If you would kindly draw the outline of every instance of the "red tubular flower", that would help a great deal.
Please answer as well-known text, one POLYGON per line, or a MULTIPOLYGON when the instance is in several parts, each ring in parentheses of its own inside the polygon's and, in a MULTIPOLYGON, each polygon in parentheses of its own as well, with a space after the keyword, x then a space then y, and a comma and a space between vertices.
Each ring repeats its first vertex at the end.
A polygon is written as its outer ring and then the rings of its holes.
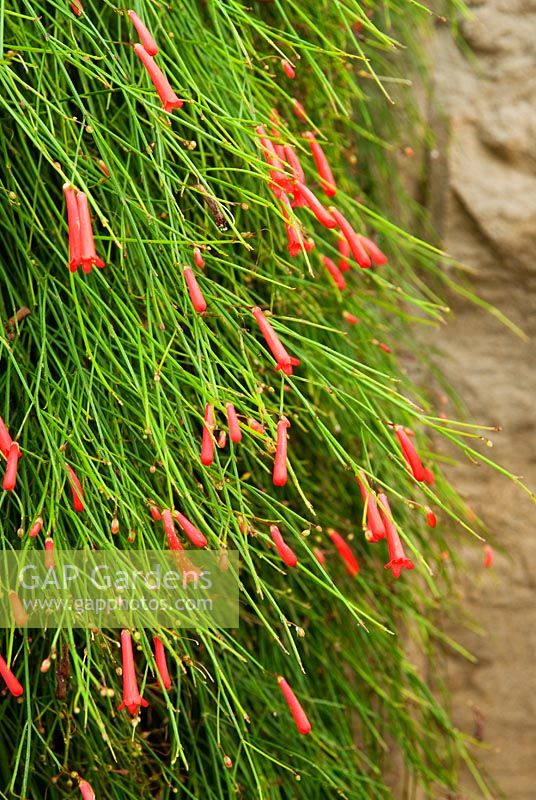
POLYGON ((78 266, 82 264, 81 255, 81 239, 80 222, 78 204, 74 189, 67 182, 63 187, 66 204, 68 228, 69 252, 69 268, 71 272, 76 272, 78 266))
POLYGON ((404 458, 408 464, 414 477, 418 481, 425 481, 426 475, 425 470, 413 443, 403 427, 399 425, 395 425, 395 432, 400 444, 404 458))
POLYGON ((299 366, 300 362, 299 360, 289 355, 270 323, 265 316, 263 312, 258 306, 252 309, 252 313, 256 320, 260 330, 276 362, 276 371, 281 370, 288 376, 292 375, 294 366, 299 366))
POLYGON ((91 217, 87 197, 84 192, 78 192, 76 199, 77 203, 80 229, 80 262, 85 273, 91 272, 92 267, 104 268, 105 262, 97 256, 94 242, 91 217))
POLYGON ((345 217, 334 207, 329 207, 329 210, 337 222, 339 228, 346 239, 354 258, 361 268, 367 268, 371 266, 371 261, 362 244, 358 235, 345 217))
POLYGON ((322 256, 322 261, 324 265, 332 277, 334 282, 338 289, 342 291, 346 288, 346 282, 341 272, 335 263, 330 258, 326 256, 322 256))
POLYGON ((353 325, 355 325, 359 323, 359 318, 353 314, 345 310, 344 312, 343 310, 343 318, 349 323, 353 325))
POLYGON ((284 166, 272 142, 268 137, 264 126, 260 125, 255 128, 263 154, 265 160, 271 168, 270 175, 272 183, 271 187, 278 198, 283 194, 292 190, 291 182, 284 173, 284 166))
POLYGON ((156 666, 163 686, 167 690, 171 689, 172 684, 167 665, 165 650, 162 642, 156 635, 153 640, 154 644, 156 666))
POLYGON ((492 568, 494 561, 494 553, 493 549, 490 545, 486 544, 484 547, 484 551, 483 564, 485 568, 492 568))
POLYGON ((297 187, 300 198, 303 199, 308 207, 313 213, 318 221, 325 227, 331 229, 337 227, 337 222, 322 204, 314 194, 304 183, 298 182, 297 187))
POLYGON ((295 79, 295 70, 292 64, 288 60, 284 59, 280 61, 282 68, 286 76, 290 79, 295 79))
POLYGON ((176 534, 172 512, 168 509, 162 511, 161 517, 168 542, 171 550, 180 551, 184 549, 176 534))
POLYGON ((148 707, 148 702, 141 697, 138 687, 133 654, 131 634, 128 630, 124 629, 121 633, 122 671, 123 694, 122 698, 122 702, 118 707, 118 712, 125 708, 134 716, 138 711, 140 707, 148 707))
POLYGON ((79 780, 79 787, 83 800, 95 800, 95 794, 93 789, 91 785, 85 780, 79 780))
POLYGON ((303 105, 300 101, 295 98, 293 98, 292 108, 295 115, 298 119, 305 121, 307 120, 307 114, 303 105))
POLYGON ((378 340, 373 340, 373 343, 377 345, 382 351, 386 353, 390 353, 392 352, 392 348, 385 343, 377 341, 378 340))
POLYGON ((427 506, 425 510, 426 512, 426 519, 427 523, 431 528, 435 528, 437 523, 437 518, 434 512, 428 507, 427 506))
POLYGON ((392 513, 387 498, 384 494, 380 493, 378 496, 383 522, 385 527, 390 561, 385 565, 385 569, 391 569, 394 577, 397 578, 400 576, 402 569, 412 570, 414 566, 413 562, 405 556, 405 552, 396 527, 394 523, 392 513))
POLYGON ((35 538, 40 532, 42 528, 43 522, 42 516, 38 516, 36 520, 29 530, 28 535, 31 538, 35 538))
POLYGON ((103 160, 100 160, 97 162, 102 172, 106 178, 110 178, 110 171, 109 169, 103 160))
POLYGON ((9 433, 2 417, 0 417, 0 452, 7 458, 8 453, 12 443, 12 439, 9 433))
POLYGON ((435 481, 435 477, 432 471, 426 468, 424 470, 424 482, 431 486, 432 485, 433 485, 435 481))
POLYGON ((279 556, 286 566, 293 568, 298 564, 298 559, 293 550, 286 544, 278 527, 273 524, 270 528, 271 536, 279 556))
POLYGON ((158 47, 154 39, 148 29, 137 14, 133 10, 129 10, 128 14, 137 32, 141 42, 146 52, 151 56, 155 56, 158 52, 158 47))
POLYGON ((321 565, 325 565, 326 563, 326 558, 324 553, 321 549, 317 548, 314 548, 313 552, 315 557, 317 560, 321 565))
POLYGON ((207 305, 196 278, 190 267, 184 267, 184 275, 187 285, 191 301, 195 311, 199 313, 206 311, 207 305))
POLYGON ((349 244, 346 238, 342 235, 338 237, 338 249, 340 257, 338 263, 339 268, 342 272, 349 271, 350 267, 349 258, 351 254, 351 249, 349 244))
POLYGON ((304 710, 293 691, 286 680, 282 676, 277 677, 278 682, 284 697, 290 710, 297 728, 300 734, 306 735, 310 733, 312 729, 311 723, 310 723, 304 710))
POLYGON ((52 537, 46 537, 44 545, 45 553, 44 562, 46 570, 51 570, 55 568, 54 551, 54 543, 52 537))
POLYGON ((203 548, 207 546, 207 539, 184 515, 177 511, 173 511, 173 515, 176 520, 193 545, 199 548, 203 548))
POLYGON ((359 564, 351 549, 348 544, 340 534, 332 529, 327 532, 330 538, 344 562, 346 567, 347 573, 352 576, 355 576, 359 574, 360 568, 359 564))
POLYGON ((312 153, 321 182, 324 193, 329 197, 335 196, 337 189, 334 177, 324 152, 321 146, 316 140, 315 135, 310 131, 304 133, 304 137, 308 139, 310 148, 312 153))
POLYGON ((65 464, 71 489, 74 509, 76 512, 80 512, 84 511, 84 494, 81 483, 74 469, 69 464, 65 464))
MULTIPOLYGON (((285 145, 284 150, 284 159, 291 169, 293 179, 296 184, 301 183, 305 183, 305 175, 299 158, 294 149, 291 145, 285 145)), ((297 205, 297 199, 295 195, 293 205, 297 205)), ((293 191, 294 195, 298 194, 295 187, 293 187, 293 191)))
POLYGON ((287 481, 287 430, 290 426, 290 422, 284 416, 277 424, 277 431, 276 450, 273 471, 273 484, 276 486, 284 486, 287 481))
POLYGON ((7 687, 13 696, 18 697, 22 695, 24 691, 24 689, 8 666, 6 662, 2 656, 0 656, 0 674, 6 683, 7 687))
POLYGON ((386 534, 385 526, 377 506, 376 498, 373 493, 369 488, 364 474, 360 473, 355 477, 360 487, 362 497, 366 510, 367 527, 366 538, 368 542, 373 543, 385 538, 386 534))
POLYGON ((170 84, 152 57, 141 44, 134 44, 134 51, 145 67, 162 103, 163 108, 166 112, 170 112, 174 108, 181 108, 183 104, 183 100, 179 99, 172 89, 170 84))
POLYGON ((193 253, 193 257, 195 265, 199 268, 204 268, 205 264, 200 247, 194 247, 193 253))
POLYGON ((230 403, 226 403, 226 410, 230 436, 231 440, 235 443, 239 443, 242 439, 242 432, 241 432, 237 415, 234 405, 230 403))
POLYGON ((213 407, 211 404, 207 403, 205 407, 204 422, 202 438, 201 454, 200 458, 203 465, 208 466, 212 464, 214 459, 214 444, 213 433, 215 424, 214 419, 213 407))
POLYGON ((260 434, 265 434, 265 427, 263 424, 252 418, 247 418, 247 425, 253 430, 260 434))
POLYGON ((156 505, 155 504, 151 504, 149 508, 150 508, 150 513, 153 519, 153 520, 158 521, 161 519, 161 515, 160 511, 156 505))
POLYGON ((75 16, 80 17, 83 12, 83 8, 81 0, 73 0, 70 4, 72 10, 75 15, 75 16))
POLYGON ((18 461, 21 455, 18 443, 12 442, 8 451, 6 469, 2 486, 5 491, 11 491, 15 488, 17 477, 18 461))
POLYGON ((379 247, 370 239, 362 235, 358 235, 360 241, 371 260, 372 264, 375 266, 381 266, 387 263, 387 257, 379 247))

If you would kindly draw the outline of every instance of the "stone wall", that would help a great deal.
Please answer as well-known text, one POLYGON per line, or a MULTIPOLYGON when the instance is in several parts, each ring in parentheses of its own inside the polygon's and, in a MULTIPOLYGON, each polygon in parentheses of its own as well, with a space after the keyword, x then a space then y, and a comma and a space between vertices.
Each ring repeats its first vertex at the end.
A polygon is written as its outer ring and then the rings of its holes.
MULTIPOLYGON (((471 8, 472 17, 460 26, 468 50, 455 46, 448 30, 439 28, 432 52, 435 69, 434 124, 438 134, 438 152, 432 176, 432 208, 447 251, 475 270, 472 280, 477 292, 522 328, 529 339, 518 339, 487 312, 451 297, 454 314, 448 328, 440 331, 432 342, 443 350, 443 369, 460 392, 474 418, 483 424, 500 425, 503 432, 493 435, 494 447, 488 454, 536 488, 536 46, 536 0, 489 0, 471 8)), ((446 664, 455 720, 463 731, 481 736, 488 749, 480 752, 477 759, 492 772, 508 800, 534 800, 536 794, 536 520, 535 506, 519 488, 491 470, 466 463, 451 469, 451 479, 489 527, 499 549, 493 570, 483 570, 480 548, 467 547, 470 572, 461 589, 464 605, 483 628, 483 635, 453 624, 449 632, 479 658, 476 666, 448 653, 446 664)), ((462 797, 476 796, 465 789, 462 797)))

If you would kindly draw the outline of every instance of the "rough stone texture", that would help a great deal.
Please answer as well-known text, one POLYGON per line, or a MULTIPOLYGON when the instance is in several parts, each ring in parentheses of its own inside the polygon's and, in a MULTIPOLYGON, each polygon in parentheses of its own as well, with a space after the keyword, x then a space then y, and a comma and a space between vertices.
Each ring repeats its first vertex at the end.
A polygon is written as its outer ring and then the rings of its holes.
MULTIPOLYGON (((457 49, 447 30, 439 31, 432 51, 435 64, 435 103, 443 108, 444 124, 438 126, 439 141, 447 139, 445 149, 441 145, 432 188, 433 206, 447 251, 476 270, 472 280, 478 293, 506 313, 530 337, 527 342, 515 337, 489 314, 453 297, 454 319, 431 340, 444 351, 443 367, 478 421, 503 427, 502 433, 493 435, 494 447, 489 454, 536 489, 536 375, 535 362, 536 306, 536 2, 532 0, 489 0, 472 8, 473 18, 462 23, 462 33, 473 54, 457 49)), ((446 656, 447 679, 453 694, 453 713, 460 728, 473 735, 476 721, 488 749, 476 757, 494 775, 508 800, 534 800, 536 794, 536 573, 534 555, 536 544, 536 506, 517 487, 501 476, 467 462, 451 470, 451 478, 488 525, 498 546, 505 550, 496 554, 496 567, 485 572, 478 549, 468 546, 467 555, 474 568, 462 588, 466 608, 482 625, 484 636, 455 625, 448 631, 479 658, 475 667, 450 654, 446 656)), ((463 789, 463 797, 478 795, 463 789)))

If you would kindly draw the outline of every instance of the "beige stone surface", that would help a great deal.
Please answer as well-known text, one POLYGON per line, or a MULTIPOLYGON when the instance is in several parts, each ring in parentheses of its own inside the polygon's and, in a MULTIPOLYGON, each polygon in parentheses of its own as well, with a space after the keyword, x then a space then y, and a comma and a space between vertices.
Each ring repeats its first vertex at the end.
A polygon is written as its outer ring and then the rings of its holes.
MULTIPOLYGON (((446 250, 476 270, 472 281, 479 294, 505 312, 529 336, 528 342, 518 339, 486 312, 451 297, 455 318, 431 340, 443 350, 443 367, 466 402, 473 417, 482 423, 502 426, 502 432, 493 435, 494 447, 489 454, 536 489, 536 2, 532 0, 489 0, 472 8, 472 18, 462 23, 462 33, 473 54, 455 46, 447 30, 439 30, 433 49, 435 68, 435 102, 444 110, 438 140, 445 142, 431 194, 446 250)), ((508 800, 536 800, 536 507, 517 487, 499 475, 466 462, 450 471, 450 476, 473 508, 483 517, 502 552, 497 553, 493 570, 482 570, 481 555, 474 547, 466 547, 471 570, 461 589, 466 607, 482 627, 483 634, 466 630, 461 624, 450 624, 448 631, 479 658, 474 666, 451 654, 444 656, 448 683, 453 693, 453 714, 460 728, 473 735, 477 716, 487 749, 478 753, 478 760, 495 776, 508 800)), ((468 781, 462 797, 479 795, 468 781)))

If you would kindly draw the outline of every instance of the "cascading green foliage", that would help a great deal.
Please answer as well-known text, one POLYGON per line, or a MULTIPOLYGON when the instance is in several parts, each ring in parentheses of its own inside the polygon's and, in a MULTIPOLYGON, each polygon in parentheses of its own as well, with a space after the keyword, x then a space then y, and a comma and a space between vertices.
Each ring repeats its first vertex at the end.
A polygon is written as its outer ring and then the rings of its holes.
POLYGON ((2 636, 1 651, 26 689, 19 701, 7 694, 0 702, 1 797, 72 797, 78 793, 77 776, 89 780, 98 798, 388 798, 396 785, 437 797, 456 785, 459 762, 472 763, 465 745, 418 666, 441 636, 431 620, 447 586, 441 553, 450 552, 448 519, 465 525, 463 505, 443 479, 426 435, 440 432, 471 453, 471 431, 439 418, 434 396, 414 385, 402 364, 415 357, 414 325, 442 321, 437 251, 399 228, 386 199, 393 161, 385 155, 407 145, 407 115, 386 99, 391 81, 397 82, 396 42, 416 47, 416 29, 428 14, 416 4, 317 0, 263 3, 228 0, 165 3, 134 1, 161 48, 156 59, 185 105, 167 115, 131 45, 138 40, 124 9, 106 1, 84 0, 84 13, 77 17, 63 0, 22 0, 0 4, 1 237, 0 284, 0 413, 23 450, 16 490, 0 494, 0 525, 3 549, 42 548, 45 533, 61 548, 166 548, 162 524, 151 519, 147 503, 179 508, 207 535, 211 549, 236 548, 241 556, 241 628, 162 631, 174 687, 166 695, 156 684, 151 630, 136 631, 138 677, 150 706, 133 722, 127 711, 116 712, 121 693, 119 631, 16 631, 2 636), (347 291, 336 290, 320 261, 321 254, 337 258, 337 235, 319 226, 306 208, 295 211, 317 243, 315 251, 289 258, 281 206, 269 188, 269 172, 256 141, 255 126, 266 125, 275 106, 281 114, 279 138, 296 146, 310 187, 323 196, 304 130, 316 130, 339 184, 334 203, 359 231, 376 239, 390 260, 384 268, 346 272, 347 291), (367 544, 362 531, 363 506, 354 476, 362 468, 376 489, 386 491, 414 571, 392 579, 385 543, 367 544), (67 182, 88 194, 103 271, 69 273, 63 184, 67 182), (202 468, 199 457, 205 403, 214 403, 217 429, 226 429, 225 404, 230 401, 240 414, 244 440, 217 450, 214 465, 202 468), (291 354, 302 362, 289 378, 278 373, 251 313, 253 305, 272 312, 271 322, 291 354), (413 427, 422 458, 437 473, 434 487, 416 483, 405 467, 390 421, 413 427), (282 413, 289 419, 289 482, 284 489, 271 485, 276 424, 282 413), (196 245, 202 248, 206 268, 195 270, 209 309, 202 316, 194 312, 182 274, 196 245), (276 682, 285 675, 314 725, 310 736, 299 736, 276 682), (331 526, 347 537, 362 566, 358 578, 349 578, 325 531, 331 526), (300 560, 297 569, 286 569, 271 545, 269 525, 276 523, 300 560), (72 508, 65 467, 67 461, 83 480, 86 510, 78 515, 72 508), (443 519, 433 533, 424 522, 424 506, 433 506, 443 519), (220 231, 206 197, 216 199, 229 227, 220 231), (303 103, 310 119, 302 123, 292 114, 293 96, 303 103), (26 532, 39 513, 45 530, 33 541, 26 532), (294 82, 281 71, 281 57, 296 65, 294 82), (386 143, 378 133, 387 118, 395 135, 386 143), (248 417, 265 424, 264 434, 249 427, 248 417), (327 554, 325 567, 312 554, 317 546, 327 554), (119 534, 110 534, 111 519, 119 519, 119 534), (343 311, 360 318, 350 325, 343 311))

